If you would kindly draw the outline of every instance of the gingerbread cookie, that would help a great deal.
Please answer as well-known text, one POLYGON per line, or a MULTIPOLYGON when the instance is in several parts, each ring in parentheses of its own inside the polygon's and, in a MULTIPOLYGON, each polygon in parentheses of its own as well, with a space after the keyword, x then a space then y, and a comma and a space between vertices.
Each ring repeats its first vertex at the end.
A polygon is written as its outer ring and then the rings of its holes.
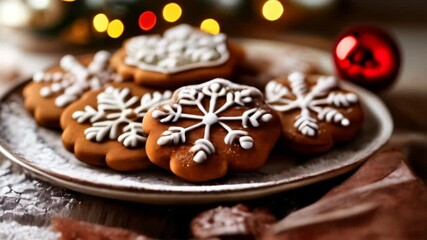
POLYGON ((59 128, 59 118, 66 106, 80 98, 83 93, 89 90, 99 89, 109 83, 116 82, 121 82, 122 78, 117 74, 108 66, 110 57, 110 53, 106 51, 100 51, 93 55, 89 55, 76 58, 70 55, 66 55, 60 60, 60 64, 46 71, 34 74, 33 81, 25 87, 23 93, 25 100, 25 106, 34 116, 37 122, 40 126, 54 128, 59 128))
POLYGON ((170 98, 172 92, 166 91, 162 93, 139 87, 132 83, 121 83, 122 87, 109 87, 103 90, 91 91, 86 93, 83 97, 67 107, 61 117, 61 126, 64 130, 62 136, 63 144, 68 150, 73 152, 78 159, 89 164, 99 166, 107 166, 118 171, 133 171, 143 169, 150 165, 144 147, 147 136, 142 129, 142 120, 149 108, 160 102, 170 98))
POLYGON ((282 124, 282 130, 286 145, 297 152, 305 154, 315 154, 328 151, 336 143, 348 141, 353 138, 361 127, 363 120, 363 112, 357 95, 353 93, 340 88, 338 79, 332 76, 307 75, 300 72, 294 72, 286 78, 282 78, 272 81, 267 84, 265 94, 267 103, 275 110, 279 113, 282 124))
POLYGON ((176 175, 187 180, 196 182, 205 181, 222 177, 226 174, 229 169, 233 171, 252 171, 261 167, 266 161, 273 146, 279 137, 280 133, 280 123, 277 114, 265 104, 262 93, 255 88, 236 84, 224 79, 215 79, 202 84, 183 87, 175 91, 170 101, 150 109, 143 121, 143 129, 148 135, 146 146, 147 155, 153 163, 171 171, 176 175))
POLYGON ((125 42, 123 47, 114 54, 111 60, 112 67, 121 75, 125 78, 133 78, 136 83, 145 86, 161 88, 174 88, 190 84, 199 83, 217 77, 229 78, 232 74, 238 62, 242 59, 243 51, 240 47, 228 42, 227 37, 223 34, 212 35, 198 30, 188 25, 183 24, 172 28, 164 32, 163 36, 155 35, 133 37, 125 42))
POLYGON ((246 205, 238 204, 232 207, 226 207, 220 206, 216 208, 205 211, 196 216, 191 223, 191 231, 193 236, 197 239, 259 239, 266 230, 270 228, 271 225, 275 224, 277 220, 267 209, 261 208, 257 208, 250 210, 246 205))

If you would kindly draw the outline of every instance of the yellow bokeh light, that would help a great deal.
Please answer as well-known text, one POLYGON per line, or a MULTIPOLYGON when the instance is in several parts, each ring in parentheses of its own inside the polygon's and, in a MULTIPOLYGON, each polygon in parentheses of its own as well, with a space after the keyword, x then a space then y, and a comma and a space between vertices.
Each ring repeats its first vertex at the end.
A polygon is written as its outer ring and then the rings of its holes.
POLYGON ((112 21, 111 21, 108 26, 107 33, 111 38, 117 38, 121 36, 124 31, 124 26, 121 20, 116 19, 112 21))
POLYGON ((274 21, 279 19, 282 15, 284 11, 283 5, 282 5, 280 1, 276 0, 267 0, 269 1, 265 2, 262 8, 262 13, 265 18, 270 21, 274 21))
POLYGON ((96 31, 101 32, 105 32, 107 30, 109 23, 108 17, 104 14, 102 13, 98 13, 93 19, 93 27, 94 27, 96 31))
POLYGON ((210 18, 211 19, 207 19, 203 20, 200 26, 200 29, 204 31, 212 34, 216 34, 220 33, 220 27, 219 23, 215 20, 210 18))
POLYGON ((180 18, 182 14, 182 10, 180 6, 178 4, 174 3, 170 3, 166 5, 165 6, 163 9, 163 18, 168 22, 174 22, 178 20, 180 18))

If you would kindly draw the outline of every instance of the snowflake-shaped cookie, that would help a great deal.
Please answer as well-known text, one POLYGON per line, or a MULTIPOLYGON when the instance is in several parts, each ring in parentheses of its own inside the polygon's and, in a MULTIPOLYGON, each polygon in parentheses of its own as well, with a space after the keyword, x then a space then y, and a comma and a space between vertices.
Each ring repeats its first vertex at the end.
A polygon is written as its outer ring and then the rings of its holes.
POLYGON ((97 107, 96 109, 88 105, 84 109, 84 111, 75 111, 72 116, 78 123, 90 122, 91 126, 84 131, 87 140, 101 142, 106 139, 117 140, 122 143, 125 147, 132 148, 145 144, 146 137, 142 129, 142 120, 149 108, 162 101, 170 98, 172 92, 166 91, 163 93, 157 92, 144 94, 142 97, 130 96, 130 90, 127 88, 120 89, 109 87, 97 96, 97 107))
POLYGON ((117 171, 135 171, 144 169, 152 164, 148 159, 145 146, 147 135, 141 128, 142 119, 146 117, 147 112, 149 108, 167 99, 171 96, 171 91, 165 91, 163 93, 140 87, 131 82, 123 82, 110 87, 85 93, 81 98, 67 107, 61 116, 60 122, 63 130, 62 137, 62 141, 66 149, 74 153, 77 159, 88 164, 102 167, 106 166, 117 171))
POLYGON ((164 32, 163 36, 155 35, 147 35, 131 38, 126 45, 126 52, 127 56, 125 62, 129 65, 137 67, 143 70, 158 72, 167 74, 171 74, 197 68, 206 67, 211 67, 223 64, 229 59, 229 54, 226 36, 223 34, 212 35, 201 31, 186 24, 182 24, 172 28, 164 32))
POLYGON ((335 108, 348 108, 353 104, 358 102, 358 98, 356 94, 352 93, 344 93, 335 91, 338 86, 338 81, 334 76, 320 77, 315 85, 310 89, 307 83, 305 74, 298 72, 294 72, 287 77, 290 84, 291 90, 282 84, 275 81, 269 82, 266 87, 266 100, 273 109, 280 112, 286 112, 298 109, 302 112, 295 118, 294 126, 302 134, 312 137, 316 135, 319 127, 317 122, 324 121, 345 127, 350 125, 350 121, 340 112, 335 108), (314 117, 311 113, 315 113, 314 117))
POLYGON ((253 101, 253 97, 261 97, 259 92, 253 88, 248 88, 236 87, 232 90, 229 83, 218 79, 198 86, 181 89, 178 94, 178 104, 171 104, 162 106, 163 110, 158 109, 152 112, 152 116, 163 123, 176 122, 181 119, 188 119, 195 120, 198 122, 188 127, 171 126, 156 142, 160 145, 178 144, 186 142, 186 133, 191 131, 196 128, 204 127, 204 136, 196 141, 190 151, 195 154, 193 160, 198 163, 202 163, 207 159, 209 155, 215 153, 215 147, 210 139, 212 125, 218 124, 228 132, 223 141, 228 145, 232 145, 237 140, 240 146, 244 149, 249 149, 253 147, 253 139, 247 131, 233 129, 226 123, 230 121, 240 121, 243 128, 254 127, 258 127, 261 123, 270 121, 272 116, 269 112, 263 109, 254 107, 247 110, 240 116, 220 116, 220 114, 234 105, 243 106, 253 101), (202 114, 188 114, 182 112, 183 106, 197 106, 202 114), (206 109, 201 102, 205 97, 209 98, 209 105, 206 109), (226 102, 220 106, 217 106, 217 100, 222 97, 226 98, 226 102))
POLYGON ((179 89, 175 92, 170 102, 165 103, 152 108, 143 121, 143 127, 149 134, 146 147, 157 148, 159 152, 147 150, 147 154, 154 163, 166 168, 170 168, 177 175, 191 181, 203 181, 223 176, 226 172, 227 164, 232 166, 233 170, 253 170, 260 167, 266 160, 271 149, 279 135, 278 131, 280 127, 277 115, 264 103, 262 93, 255 88, 236 84, 224 79, 215 79, 202 84, 187 86, 179 89), (219 169, 212 169, 212 172, 205 174, 201 173, 212 167, 213 164, 219 169), (166 158, 171 160, 170 167, 165 164, 166 158), (244 162, 240 158, 249 158, 244 162), (170 153, 170 156, 165 156, 166 152, 170 153), (251 156, 258 159, 251 160, 251 156), (270 135, 270 139, 264 141, 270 135), (192 168, 197 169, 192 172, 192 168))
POLYGON ((39 72, 33 75, 33 81, 37 83, 50 83, 49 85, 41 88, 39 94, 45 98, 49 98, 55 95, 55 105, 62 108, 75 101, 86 91, 99 89, 111 82, 119 82, 123 79, 109 67, 110 52, 104 51, 99 51, 94 56, 92 61, 86 66, 78 61, 74 56, 68 55, 61 58, 60 65, 62 72, 39 72))
POLYGON ((210 34, 188 25, 183 24, 171 28, 165 31, 163 35, 146 35, 133 37, 124 42, 123 47, 117 50, 113 55, 111 59, 111 67, 126 79, 131 79, 136 83, 142 86, 158 88, 177 88, 188 85, 205 82, 217 77, 222 78, 230 78, 243 58, 244 52, 242 48, 228 40, 225 34, 220 33, 215 35, 210 34))

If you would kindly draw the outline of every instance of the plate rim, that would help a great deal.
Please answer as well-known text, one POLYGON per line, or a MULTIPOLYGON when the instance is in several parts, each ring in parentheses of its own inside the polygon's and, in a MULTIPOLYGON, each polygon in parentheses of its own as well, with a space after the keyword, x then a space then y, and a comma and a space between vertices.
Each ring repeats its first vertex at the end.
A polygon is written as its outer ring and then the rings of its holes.
MULTIPOLYGON (((355 91, 362 96, 362 99, 370 104, 364 104, 372 111, 373 115, 380 123, 380 127, 379 132, 376 138, 379 143, 374 147, 369 148, 361 154, 360 160, 337 167, 331 168, 321 173, 289 181, 271 181, 270 183, 249 188, 237 189, 228 189, 204 191, 157 189, 159 190, 116 186, 112 185, 95 183, 65 176, 33 165, 29 161, 22 158, 11 150, 7 143, 0 139, 0 151, 10 160, 27 170, 37 178, 57 186, 92 195, 116 199, 158 204, 169 204, 167 203, 181 204, 208 203, 222 201, 228 201, 258 198, 276 193, 293 189, 329 179, 338 176, 355 168, 360 165, 370 156, 384 145, 391 136, 393 131, 393 121, 389 111, 381 99, 371 92, 347 81, 341 81, 343 88, 355 91), (196 201, 188 202, 189 197, 195 197, 196 201)), ((24 86, 31 79, 29 79, 19 82, 12 87, 5 91, 0 96, 0 102, 3 102, 9 95, 14 93, 24 86)), ((246 39, 242 39, 247 42, 262 42, 276 44, 284 44, 277 41, 268 40, 246 39)), ((322 50, 304 46, 300 46, 320 53, 322 50)), ((295 46, 295 44, 285 44, 295 46)))

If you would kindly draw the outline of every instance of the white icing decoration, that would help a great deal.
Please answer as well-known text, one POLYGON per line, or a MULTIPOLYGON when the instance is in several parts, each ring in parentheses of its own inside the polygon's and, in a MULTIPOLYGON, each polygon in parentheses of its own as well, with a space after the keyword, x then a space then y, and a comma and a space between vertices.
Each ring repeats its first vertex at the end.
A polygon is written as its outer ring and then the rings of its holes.
POLYGON ((247 86, 235 84, 227 80, 217 78, 203 84, 188 86, 179 89, 174 93, 173 102, 162 105, 152 112, 152 116, 157 119, 162 123, 173 123, 183 119, 197 120, 197 122, 191 126, 183 127, 172 126, 162 133, 162 136, 158 139, 157 144, 162 145, 175 145, 186 142, 186 133, 200 127, 204 127, 204 134, 203 138, 196 140, 190 151, 194 153, 193 160, 198 163, 204 162, 211 154, 215 153, 215 147, 210 140, 210 133, 212 126, 217 124, 226 130, 227 134, 224 139, 225 144, 230 145, 236 142, 244 149, 252 149, 254 141, 247 131, 241 130, 235 130, 225 123, 229 121, 240 121, 243 128, 254 127, 259 127, 261 122, 267 122, 272 119, 272 115, 265 110, 253 105, 240 116, 221 116, 221 114, 232 107, 248 107, 247 104, 254 104, 257 99, 262 99, 263 97, 261 92, 255 88, 247 86), (195 106, 200 110, 200 114, 188 114, 183 111, 184 106, 195 106), (217 106, 217 100, 220 98, 225 98, 225 102, 222 106, 217 106), (209 100, 209 104, 206 109, 202 101, 207 97, 209 100))
POLYGON ((108 64, 110 57, 110 53, 106 51, 99 51, 94 56, 92 61, 87 68, 80 63, 76 58, 70 55, 65 56, 60 60, 60 65, 64 72, 49 73, 47 72, 38 72, 34 74, 33 79, 34 82, 47 82, 51 84, 40 89, 40 96, 47 98, 55 94, 59 94, 55 99, 55 105, 62 108, 77 100, 85 92, 89 90, 96 90, 101 88, 110 82, 114 81, 119 82, 123 79, 111 69, 109 68, 108 64))
POLYGON ((275 110, 281 112, 285 112, 300 108, 301 112, 295 119, 294 126, 298 131, 307 136, 316 136, 318 129, 318 121, 325 121, 343 126, 350 126, 350 121, 346 118, 334 107, 347 108, 352 104, 358 102, 358 96, 352 93, 345 93, 333 92, 334 88, 338 87, 338 81, 334 76, 324 77, 320 77, 315 85, 308 91, 308 87, 305 79, 306 77, 302 72, 294 72, 287 77, 290 83, 291 91, 285 86, 273 80, 268 83, 266 87, 266 102, 275 110), (310 111, 317 113, 317 119, 311 116, 310 111), (297 99, 291 98, 292 93, 297 99))
POLYGON ((162 93, 156 91, 152 94, 148 93, 144 94, 141 98, 134 96, 130 96, 130 92, 129 88, 119 89, 109 87, 97 96, 97 110, 90 106, 86 106, 83 111, 75 111, 72 116, 78 123, 89 122, 93 125, 84 131, 86 139, 93 141, 100 142, 107 138, 121 142, 126 148, 135 147, 146 142, 146 137, 142 129, 142 120, 149 108, 160 102, 170 98, 171 96, 171 91, 166 91, 162 93), (122 134, 118 135, 120 131, 119 128, 123 126, 121 130, 122 134))
POLYGON ((143 70, 158 72, 166 74, 171 74, 197 68, 218 66, 226 62, 229 58, 226 35, 222 34, 212 35, 204 32, 185 24, 181 24, 164 32, 163 36, 156 35, 144 36, 138 36, 130 39, 125 46, 126 54, 125 63, 132 66, 135 66, 143 70))

